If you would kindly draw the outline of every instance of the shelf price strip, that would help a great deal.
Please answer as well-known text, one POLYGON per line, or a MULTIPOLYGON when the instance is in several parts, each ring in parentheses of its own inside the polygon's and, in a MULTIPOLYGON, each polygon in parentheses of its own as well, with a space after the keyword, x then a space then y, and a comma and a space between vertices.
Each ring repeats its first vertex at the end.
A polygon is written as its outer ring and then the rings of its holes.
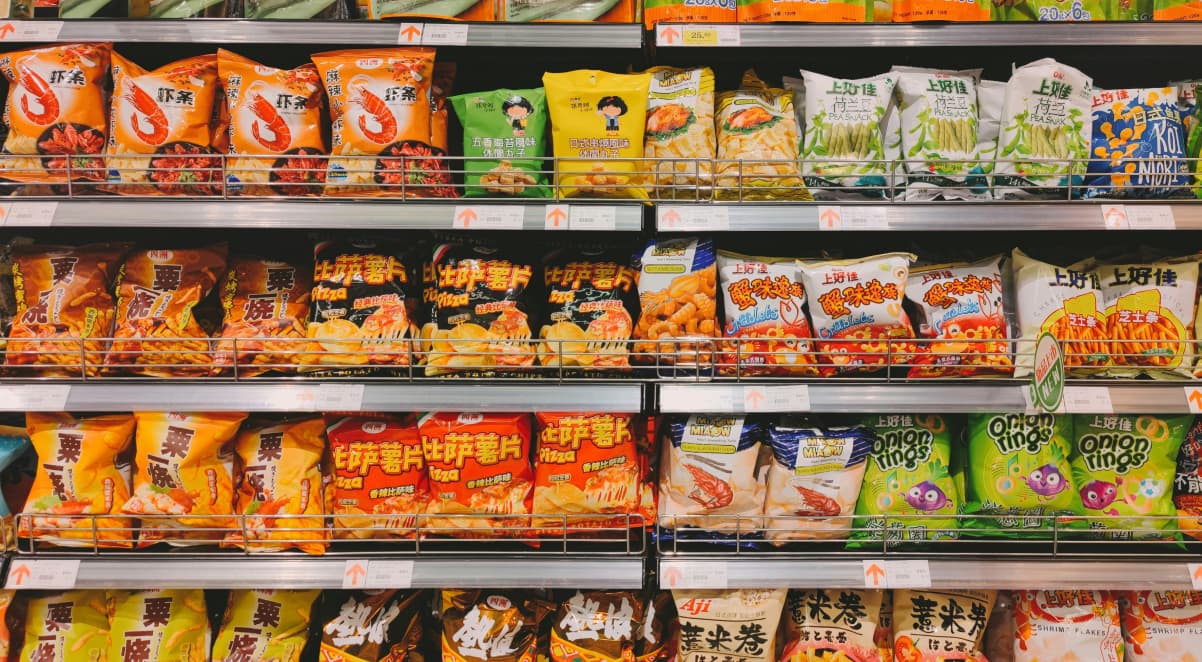
POLYGON ((63 21, 38 21, 6 21, 0 24, 0 41, 16 42, 31 41, 56 41, 63 26, 63 21))
POLYGON ((740 27, 736 25, 686 25, 658 25, 656 33, 656 45, 662 46, 737 47, 741 45, 741 36, 740 27))
POLYGON ((929 562, 924 560, 889 561, 879 560, 863 560, 863 568, 865 587, 870 589, 899 588, 931 588, 931 579, 929 562))
POLYGON ((1102 205, 1100 208, 1105 229, 1112 230, 1172 230, 1176 229, 1175 219, 1172 207, 1167 205, 1102 205))
POLYGON ((57 412, 65 410, 70 395, 71 385, 37 384, 26 384, 18 386, 0 386, 0 410, 9 411, 50 411, 57 412))
POLYGON ((0 226, 21 227, 46 227, 52 225, 57 209, 58 202, 16 202, 0 204, 0 226))
POLYGON ((719 231, 726 231, 730 229, 729 210, 726 206, 692 205, 665 205, 657 207, 657 228, 661 231, 700 232, 719 231))
POLYGON ((818 207, 818 230, 823 231, 864 231, 889 230, 888 210, 884 207, 878 206, 828 206, 824 205, 818 207))
POLYGON ((616 229, 617 211, 615 207, 602 205, 577 205, 554 204, 545 206, 544 219, 544 230, 612 231, 616 229))
POLYGON ((412 586, 414 567, 414 560, 347 560, 345 564, 342 582, 342 589, 407 589, 412 586))
POLYGON ((79 572, 80 560, 24 560, 18 559, 11 564, 5 583, 5 589, 74 589, 79 572))
POLYGON ((516 205, 482 206, 455 206, 452 227, 456 229, 507 230, 522 230, 525 213, 525 207, 516 205))

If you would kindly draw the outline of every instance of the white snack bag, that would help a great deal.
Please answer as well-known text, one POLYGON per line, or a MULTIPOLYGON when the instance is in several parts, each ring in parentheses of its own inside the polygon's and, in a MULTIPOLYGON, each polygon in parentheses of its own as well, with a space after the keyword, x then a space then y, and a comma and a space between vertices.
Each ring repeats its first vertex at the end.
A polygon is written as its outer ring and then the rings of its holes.
POLYGON ((901 133, 906 182, 905 200, 926 201, 940 197, 957 200, 980 199, 982 195, 971 191, 968 184, 971 175, 984 173, 979 162, 978 143, 978 104, 977 83, 981 70, 949 71, 908 67, 893 67, 898 79, 897 88, 901 112, 901 133))
POLYGON ((1158 590, 1154 591, 1126 591, 1120 601, 1120 606, 1123 616, 1125 647, 1125 659, 1129 662, 1156 662, 1162 660, 1173 660, 1177 662, 1198 662, 1202 657, 1202 591, 1158 590))
POLYGON ((703 662, 728 657, 739 662, 775 662, 777 649, 777 631, 781 623, 787 595, 787 588, 762 590, 756 589, 730 590, 672 590, 681 632, 675 658, 680 662, 703 662))
POLYGON ((977 86, 978 103, 977 149, 983 174, 979 176, 969 177, 973 192, 980 194, 985 198, 993 197, 992 175, 997 152, 1002 110, 1007 84, 999 81, 981 80, 977 86))
POLYGON ((1014 662, 1036 662, 1056 660, 1085 660, 1100 662, 1121 662, 1123 658, 1123 641, 1117 604, 1110 594, 1103 591, 1081 590, 1043 590, 1019 592, 1015 610, 1016 626, 1014 645, 1014 662))
POLYGON ((660 470, 659 509, 660 525, 666 528, 692 526, 711 531, 750 533, 762 527, 761 515, 764 500, 767 453, 762 443, 762 425, 748 422, 743 416, 692 415, 685 419, 678 419, 665 426, 668 439, 663 440, 660 470))
POLYGON ((896 83, 896 76, 890 73, 857 80, 840 79, 802 70, 805 92, 804 136, 802 150, 804 180, 816 199, 841 199, 865 197, 883 197, 887 192, 889 168, 884 131, 884 123, 896 83))

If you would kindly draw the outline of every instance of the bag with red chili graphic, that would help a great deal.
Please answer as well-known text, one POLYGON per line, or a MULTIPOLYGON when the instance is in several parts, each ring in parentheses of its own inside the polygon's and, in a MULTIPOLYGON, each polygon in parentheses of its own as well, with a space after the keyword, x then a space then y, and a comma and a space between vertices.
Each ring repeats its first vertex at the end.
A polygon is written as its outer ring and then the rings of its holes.
POLYGON ((639 512, 642 473, 637 438, 640 433, 635 418, 628 414, 588 413, 537 413, 538 433, 533 506, 533 513, 552 516, 532 519, 532 527, 551 527, 557 534, 565 522, 559 515, 590 515, 594 517, 574 517, 566 519, 566 528, 620 528, 639 525, 642 521, 621 516, 639 512))
POLYGON ((1181 662, 1196 662, 1202 647, 1202 591, 1157 590, 1153 591, 1126 591, 1119 601, 1122 614, 1125 660, 1129 662, 1156 662, 1162 660, 1173 660, 1181 662))
POLYGON ((383 538, 413 538, 418 514, 424 513, 429 499, 429 489, 420 435, 414 418, 369 417, 351 416, 333 422, 326 428, 333 475, 334 537, 352 539, 383 538))
POLYGON ((1020 592, 1017 597, 1015 615, 1016 625, 1014 653, 1014 662, 1038 662, 1044 660, 1061 660, 1076 659, 1100 662, 1120 662, 1124 659, 1123 640, 1117 603, 1110 593, 1102 591, 1078 590, 1043 590, 1020 592))
POLYGON ((811 338, 813 334, 804 310, 806 295, 799 267, 794 259, 752 257, 726 251, 718 251, 719 285, 724 300, 725 318, 722 347, 721 374, 747 376, 817 376, 811 338))
POLYGON ((1009 355, 1008 326, 1003 307, 1001 257, 995 256, 974 263, 928 266, 913 270, 910 274, 905 295, 916 307, 918 314, 915 321, 920 337, 934 340, 929 343, 919 345, 909 374, 910 378, 1007 374, 1013 369, 1013 362, 1009 355))
POLYGON ((974 591, 894 590, 893 597, 894 661, 899 662, 945 662, 953 660, 969 660, 973 662, 988 662, 980 652, 986 628, 996 595, 996 591, 974 591))

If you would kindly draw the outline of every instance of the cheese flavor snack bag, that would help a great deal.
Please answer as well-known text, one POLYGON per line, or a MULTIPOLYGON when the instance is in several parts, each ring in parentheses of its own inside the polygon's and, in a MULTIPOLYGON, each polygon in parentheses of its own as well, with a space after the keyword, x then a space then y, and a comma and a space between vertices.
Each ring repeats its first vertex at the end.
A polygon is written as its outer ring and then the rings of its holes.
POLYGON ((214 368, 229 370, 236 361, 238 377, 250 377, 269 372, 293 372, 304 357, 306 331, 312 287, 312 281, 308 272, 296 263, 250 256, 236 256, 231 259, 220 290, 224 319, 214 358, 214 368))
POLYGON ((560 197, 648 198, 646 190, 640 186, 646 166, 642 163, 648 98, 651 74, 616 74, 593 70, 578 70, 564 73, 545 73, 542 78, 550 112, 554 151, 557 158, 557 183, 560 197))
POLYGON ((547 304, 544 310, 544 323, 539 332, 540 343, 538 349, 539 364, 546 366, 580 367, 581 371, 589 369, 628 368, 630 364, 630 339, 634 329, 634 315, 638 315, 637 290, 638 272, 630 267, 628 254, 620 254, 601 248, 585 248, 572 251, 562 250, 552 253, 543 260, 544 285, 547 291, 547 304))
POLYGON ((1202 591, 1156 590, 1152 591, 1125 591, 1118 600, 1122 617, 1124 644, 1124 659, 1130 662, 1152 662, 1171 659, 1186 662, 1197 659, 1197 654, 1202 645, 1202 591))
POLYGON ((515 90, 503 89, 452 96, 450 101, 464 129, 463 141, 465 180, 465 197, 490 197, 503 196, 545 198, 549 196, 544 168, 548 114, 545 92, 542 88, 515 90))
POLYGON ((646 159, 664 159, 648 162, 657 188, 657 197, 664 197, 689 199, 697 196, 696 187, 710 185, 712 164, 715 154, 714 101, 714 75, 711 69, 704 67, 683 69, 663 66, 648 69, 651 79, 646 122, 645 153, 646 159))
POLYGON ((1092 140, 1086 177, 1085 198, 1168 198, 1183 193, 1188 185, 1190 165, 1185 162, 1185 135, 1178 105, 1177 88, 1172 85, 1159 88, 1136 89, 1094 90, 1092 97, 1092 140))
POLYGON ((1199 264, 1197 256, 1140 264, 1099 265, 1095 270, 1103 297, 1108 339, 1116 341, 1108 345, 1112 366, 1106 373, 1116 376, 1134 376, 1141 373, 1157 376, 1172 374, 1189 376, 1194 359, 1194 330, 1190 320, 1195 318, 1199 264))
POLYGON ((814 590, 789 590, 784 613, 785 641, 781 662, 809 662, 817 660, 840 660, 844 662, 882 662, 874 640, 885 591, 873 590, 814 590))
POLYGON ((913 270, 909 277, 905 295, 917 313, 915 320, 919 337, 934 340, 929 343, 917 344, 917 352, 908 376, 912 378, 925 377, 1004 375, 1012 371, 1013 363, 1010 355, 1009 328, 1004 309, 1002 285, 1001 256, 994 256, 974 263, 924 266, 913 270))
POLYGON ((987 662, 981 651, 987 623, 996 597, 996 591, 975 591, 894 590, 893 596, 894 659, 898 662, 944 662, 952 660, 970 660, 974 662, 987 662), (947 617, 932 619, 929 615, 943 614, 947 617))
POLYGON ((767 590, 672 590, 680 625, 679 649, 675 658, 680 662, 700 662, 724 655, 740 644, 726 641, 722 634, 741 633, 745 638, 743 649, 737 659, 743 662, 776 662, 777 632, 782 620, 782 610, 786 602, 787 590, 782 588, 767 590))
POLYGON ((148 590, 144 591, 115 591, 110 594, 111 633, 109 639, 108 659, 116 661, 144 654, 146 662, 207 662, 209 658, 210 628, 203 590, 148 590))
POLYGON ((610 662, 633 661, 646 616, 643 605, 636 592, 614 591, 577 591, 572 597, 561 603, 551 618, 550 655, 552 662, 610 662))
POLYGON ((106 592, 101 590, 74 590, 68 591, 30 594, 24 605, 23 641, 17 650, 10 651, 10 655, 16 653, 18 662, 39 662, 57 660, 107 660, 110 626, 106 592))
POLYGON ((750 533, 761 528, 769 450, 763 443, 765 433, 763 425, 742 416, 718 416, 692 415, 673 420, 664 427, 668 440, 663 443, 660 465, 659 501, 658 513, 660 526, 671 529, 692 526, 709 531, 750 533))
POLYGON ((1032 374, 1036 342, 1043 333, 1049 333, 1062 344, 1065 365, 1071 375, 1088 374, 1110 363, 1111 346, 1100 279, 1089 261, 1062 267, 1035 260, 1016 248, 1011 256, 1017 306, 1016 314, 1021 336, 1015 346, 1016 363, 1014 377, 1021 378, 1032 374))
POLYGON ((538 432, 535 457, 532 527, 546 527, 554 534, 564 525, 571 530, 583 528, 623 528, 639 522, 622 516, 638 514, 641 498, 642 464, 636 436, 646 433, 631 415, 600 413, 540 413, 536 414, 538 432), (559 514, 594 516, 562 519, 559 514))
POLYGON ((635 351, 640 362, 658 365, 712 361, 712 353, 698 354, 697 349, 707 349, 714 345, 705 339, 720 337, 717 320, 716 286, 717 274, 716 258, 712 239, 693 237, 670 237, 649 240, 635 264, 639 271, 638 285, 641 309, 633 338, 647 342, 636 343, 635 351), (700 339, 702 342, 679 342, 688 339, 700 339))
POLYGON ((889 73, 862 79, 840 79, 813 72, 802 70, 805 88, 804 137, 800 154, 805 164, 805 182, 817 199, 838 199, 868 197, 884 197, 890 166, 888 160, 896 157, 886 147, 892 143, 886 123, 898 78, 896 74, 889 73))
POLYGON ((905 199, 925 201, 939 198, 950 200, 980 199, 986 196, 969 188, 970 177, 984 172, 979 163, 978 140, 978 99, 977 86, 981 70, 949 71, 908 67, 894 67, 901 114, 901 130, 905 175, 905 199))
POLYGON ((796 261, 789 258, 768 258, 752 257, 726 251, 718 251, 719 278, 724 302, 725 318, 723 337, 730 340, 722 343, 720 374, 749 376, 818 375, 811 340, 813 333, 805 313, 806 293, 801 281, 801 273, 796 261))
POLYGON ((1019 591, 1015 613, 1016 629, 1013 652, 1015 662, 1039 662, 1045 660, 1097 660, 1101 662, 1118 662, 1125 659, 1122 631, 1118 606, 1112 594, 1104 591, 1082 590, 1019 591))
POLYGON ((793 110, 794 96, 791 91, 769 87, 750 69, 744 73, 739 89, 718 94, 716 124, 718 135, 716 197, 720 199, 755 200, 783 199, 808 200, 813 199, 801 178, 798 154, 801 143, 793 110))
POLYGON ((254 660, 273 660, 277 662, 298 662, 309 635, 311 609, 320 594, 320 590, 280 590, 252 589, 231 591, 212 651, 212 662, 234 662, 254 660))
POLYGON ((334 537, 351 539, 374 538, 413 538, 418 515, 425 512, 430 496, 422 445, 415 418, 408 416, 404 418, 351 416, 334 421, 326 428, 333 475, 333 513, 334 537))

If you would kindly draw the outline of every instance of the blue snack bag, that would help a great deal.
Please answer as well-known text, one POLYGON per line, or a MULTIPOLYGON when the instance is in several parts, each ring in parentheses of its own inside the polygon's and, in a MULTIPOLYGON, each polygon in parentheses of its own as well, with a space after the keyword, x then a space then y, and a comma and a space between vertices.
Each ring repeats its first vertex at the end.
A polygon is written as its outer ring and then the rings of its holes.
POLYGON ((1183 193, 1189 181, 1188 167, 1182 160, 1185 156, 1185 136, 1175 87, 1105 90, 1094 90, 1092 118, 1093 124, 1090 159, 1087 171, 1085 198, 1164 198, 1183 193))
MULTIPOLYGON (((31 441, 24 427, 0 425, 0 471, 4 470, 12 464, 31 447, 31 441)), ((6 517, 12 513, 5 499, 0 498, 0 516, 6 517)))

